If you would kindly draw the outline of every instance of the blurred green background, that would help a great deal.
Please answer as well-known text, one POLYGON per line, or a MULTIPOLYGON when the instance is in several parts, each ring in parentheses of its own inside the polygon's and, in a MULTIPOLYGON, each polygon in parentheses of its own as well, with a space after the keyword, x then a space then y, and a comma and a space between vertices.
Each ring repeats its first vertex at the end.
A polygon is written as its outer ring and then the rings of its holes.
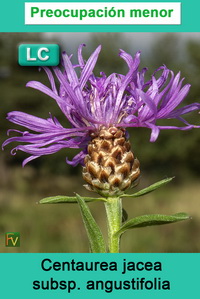
MULTIPOLYGON (((58 43, 69 54, 73 53, 76 62, 77 47, 81 43, 88 43, 84 51, 86 59, 98 44, 102 44, 103 48, 96 69, 96 74, 103 70, 107 74, 114 72, 125 73, 127 69, 125 63, 117 56, 120 47, 133 55, 137 50, 142 50, 141 67, 148 66, 149 74, 163 63, 176 72, 181 71, 182 75, 186 78, 184 82, 192 85, 190 92, 184 103, 200 102, 200 33, 173 33, 169 34, 159 33, 65 33, 44 34, 28 33, 0 33, 0 82, 1 144, 6 138, 6 131, 10 128, 18 128, 6 120, 6 114, 10 111, 17 110, 25 112, 41 117, 47 118, 50 111, 58 118, 64 126, 68 126, 67 121, 57 106, 54 100, 38 91, 24 87, 29 80, 37 80, 49 85, 48 81, 44 72, 38 72, 38 68, 20 67, 17 62, 17 48, 20 43, 40 43, 49 42, 58 43)), ((82 187, 81 166, 74 168, 65 163, 66 156, 71 159, 75 154, 75 150, 65 149, 51 156, 45 156, 30 163, 22 169, 21 164, 27 155, 19 151, 15 157, 10 155, 11 145, 0 153, 0 252, 88 252, 88 242, 77 204, 40 205, 36 203, 42 198, 55 195, 73 195, 74 190, 82 195, 92 195, 82 187), (5 248, 4 233, 14 231, 21 233, 21 246, 17 248, 5 248)), ((153 213, 172 214, 178 212, 186 212, 192 216, 192 220, 170 225, 137 229, 128 232, 122 238, 122 252, 200 252, 200 155, 199 151, 200 139, 200 130, 182 131, 162 131, 156 143, 149 143, 150 130, 140 129, 129 129, 133 150, 140 161, 142 174, 139 189, 164 178, 174 176, 176 177, 173 182, 153 193, 137 199, 125 199, 123 203, 130 217, 153 213)), ((98 202, 89 204, 95 218, 100 225, 106 236, 106 221, 103 203, 98 202)), ((194 124, 199 124, 199 114, 195 112, 185 118, 194 124)))

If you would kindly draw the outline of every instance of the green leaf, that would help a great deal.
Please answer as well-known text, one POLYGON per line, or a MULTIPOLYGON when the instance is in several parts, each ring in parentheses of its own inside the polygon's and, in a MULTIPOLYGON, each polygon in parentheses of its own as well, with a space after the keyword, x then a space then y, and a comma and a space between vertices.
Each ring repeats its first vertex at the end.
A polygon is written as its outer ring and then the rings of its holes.
MULTIPOLYGON (((77 197, 63 196, 54 196, 52 197, 48 197, 44 198, 38 202, 41 204, 48 204, 65 203, 77 203, 77 197)), ((99 201, 106 201, 106 199, 102 198, 95 198, 87 197, 83 197, 84 201, 88 202, 99 201)))
POLYGON ((93 217, 90 211, 83 198, 80 197, 80 195, 76 194, 76 197, 79 204, 83 220, 87 233, 89 240, 91 251, 91 252, 96 253, 104 253, 106 252, 106 248, 102 233, 99 227, 93 217))
POLYGON ((137 217, 134 218, 126 222, 121 228, 121 229, 116 232, 116 234, 121 234, 125 232, 126 230, 136 228, 149 226, 166 224, 171 223, 177 222, 179 221, 186 220, 190 218, 186 213, 176 213, 178 214, 170 215, 164 215, 156 214, 148 215, 144 215, 137 217))
POLYGON ((138 192, 131 194, 125 194, 121 196, 123 197, 139 197, 143 195, 147 194, 168 183, 174 179, 174 177, 172 177, 170 178, 164 179, 158 182, 153 184, 148 187, 143 189, 138 192))

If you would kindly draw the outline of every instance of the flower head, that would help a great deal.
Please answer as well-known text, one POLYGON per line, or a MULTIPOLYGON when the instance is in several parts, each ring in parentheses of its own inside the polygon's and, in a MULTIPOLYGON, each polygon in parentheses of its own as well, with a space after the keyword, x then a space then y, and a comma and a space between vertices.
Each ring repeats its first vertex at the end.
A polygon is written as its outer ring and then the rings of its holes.
POLYGON ((53 72, 47 67, 43 68, 49 78, 51 89, 39 82, 35 81, 28 82, 27 86, 37 89, 55 99, 58 105, 70 123, 72 128, 64 128, 55 117, 51 116, 47 119, 44 119, 21 112, 15 111, 8 113, 7 119, 12 122, 26 128, 31 131, 8 130, 18 132, 19 136, 9 138, 3 143, 3 147, 8 144, 15 141, 22 143, 13 148, 11 152, 14 156, 17 150, 23 151, 31 155, 23 161, 23 166, 30 161, 43 155, 52 154, 63 148, 81 148, 80 153, 74 157, 72 161, 66 160, 68 164, 75 166, 79 163, 83 163, 85 157, 87 153, 87 146, 91 139, 99 133, 102 129, 107 128, 147 127, 152 130, 150 141, 154 142, 157 138, 161 129, 173 129, 186 130, 200 127, 192 125, 185 121, 181 116, 195 110, 200 109, 200 103, 193 103, 182 108, 176 109, 186 96, 190 88, 189 84, 182 86, 183 79, 180 79, 180 72, 176 75, 165 66, 162 66, 154 72, 150 80, 145 83, 144 76, 147 69, 138 72, 140 60, 140 52, 137 52, 134 57, 120 49, 119 56, 128 64, 128 71, 126 75, 113 73, 107 77, 102 71, 99 77, 92 74, 101 49, 100 45, 85 62, 82 56, 82 49, 84 45, 80 45, 78 52, 78 65, 73 65, 71 61, 71 57, 64 52, 62 55, 62 70, 58 67, 53 67, 53 72), (185 127, 165 126, 161 126, 157 124, 157 120, 162 119, 171 119, 176 118, 184 123, 185 127), (56 87, 54 76, 59 80, 59 88, 56 87), (161 74, 157 80, 156 77, 161 71, 161 74), (80 76, 76 75, 80 70, 80 76))

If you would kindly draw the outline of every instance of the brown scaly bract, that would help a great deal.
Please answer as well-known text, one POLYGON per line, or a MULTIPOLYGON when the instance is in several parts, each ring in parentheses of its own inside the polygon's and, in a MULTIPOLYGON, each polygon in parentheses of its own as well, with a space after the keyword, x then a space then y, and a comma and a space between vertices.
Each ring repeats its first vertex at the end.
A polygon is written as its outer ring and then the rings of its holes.
POLYGON ((136 181, 140 175, 139 162, 137 158, 135 158, 131 148, 130 142, 126 140, 125 134, 125 130, 114 127, 107 128, 102 128, 98 134, 92 134, 92 139, 88 146, 88 153, 84 160, 85 166, 83 169, 83 177, 87 184, 85 187, 90 190, 98 193, 104 196, 116 196, 122 194, 125 190, 133 185, 136 181))

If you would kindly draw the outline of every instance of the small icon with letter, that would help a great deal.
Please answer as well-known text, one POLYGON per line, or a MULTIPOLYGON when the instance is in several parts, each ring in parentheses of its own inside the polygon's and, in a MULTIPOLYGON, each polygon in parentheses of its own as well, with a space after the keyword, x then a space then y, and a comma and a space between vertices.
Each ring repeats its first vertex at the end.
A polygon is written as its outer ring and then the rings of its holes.
POLYGON ((59 64, 60 60, 60 49, 58 45, 56 44, 20 44, 18 48, 18 61, 19 65, 24 66, 56 66, 59 64))
POLYGON ((5 234, 5 246, 8 247, 20 247, 20 233, 18 232, 8 232, 6 233, 5 234))

